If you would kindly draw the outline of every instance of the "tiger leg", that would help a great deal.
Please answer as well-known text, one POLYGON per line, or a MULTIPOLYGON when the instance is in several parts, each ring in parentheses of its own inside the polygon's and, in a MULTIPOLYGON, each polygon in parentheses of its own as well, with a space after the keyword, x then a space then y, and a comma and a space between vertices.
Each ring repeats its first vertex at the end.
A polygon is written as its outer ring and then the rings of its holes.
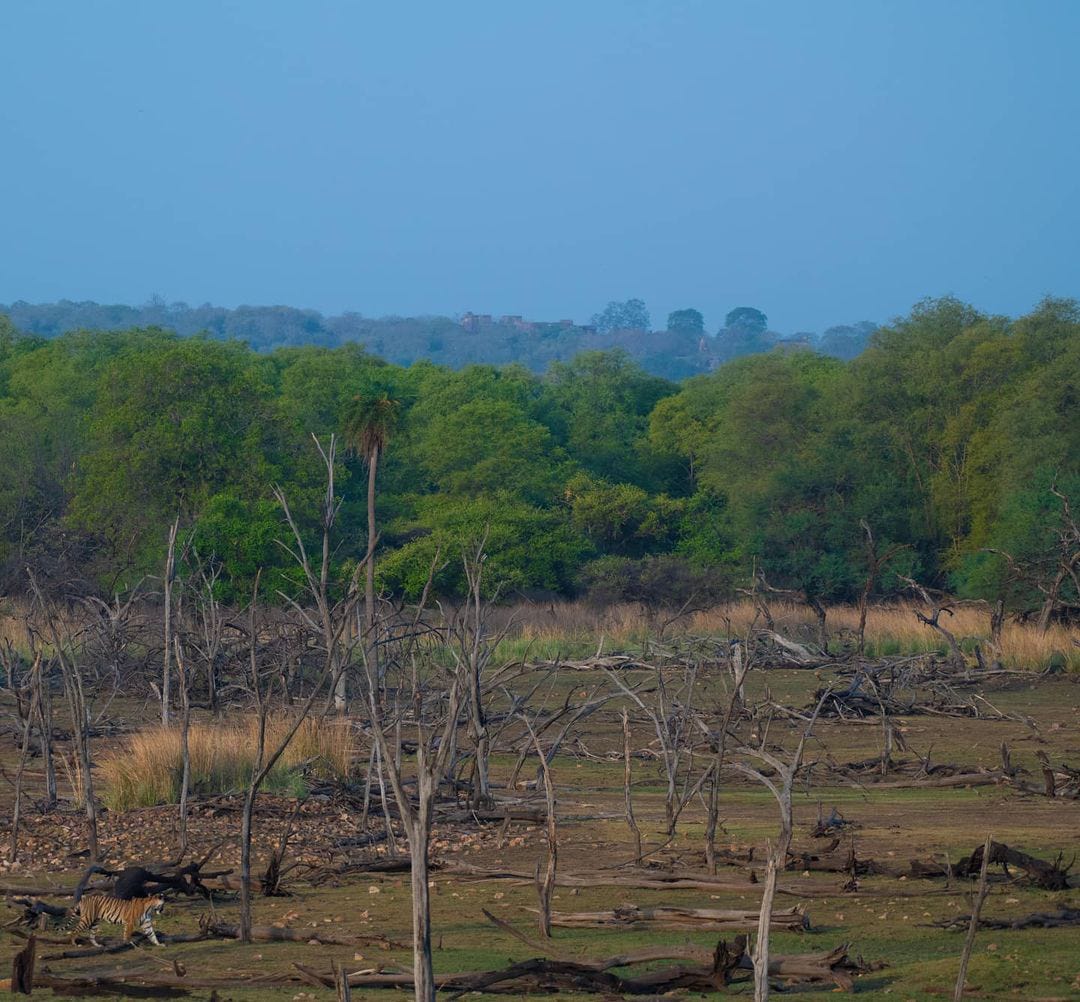
POLYGON ((151 917, 148 915, 142 921, 140 929, 144 936, 155 946, 164 946, 158 939, 154 930, 151 917))
POLYGON ((85 935, 91 945, 98 947, 102 946, 97 940, 94 931, 94 927, 96 923, 87 923, 83 918, 72 932, 72 943, 76 944, 79 938, 85 935))

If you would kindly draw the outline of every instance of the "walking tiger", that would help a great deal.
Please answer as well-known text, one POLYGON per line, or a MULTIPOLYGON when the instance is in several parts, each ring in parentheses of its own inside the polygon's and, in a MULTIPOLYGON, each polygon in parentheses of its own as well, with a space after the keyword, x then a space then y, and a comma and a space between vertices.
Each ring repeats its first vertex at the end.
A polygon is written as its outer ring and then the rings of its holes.
POLYGON ((78 921, 73 931, 73 939, 83 933, 88 933, 91 943, 96 946, 100 945, 94 937, 93 928, 101 920, 123 925, 123 937, 125 942, 130 941, 137 928, 154 945, 161 946, 152 925, 153 916, 163 911, 165 900, 161 895, 130 899, 122 899, 99 893, 83 895, 75 910, 78 921))

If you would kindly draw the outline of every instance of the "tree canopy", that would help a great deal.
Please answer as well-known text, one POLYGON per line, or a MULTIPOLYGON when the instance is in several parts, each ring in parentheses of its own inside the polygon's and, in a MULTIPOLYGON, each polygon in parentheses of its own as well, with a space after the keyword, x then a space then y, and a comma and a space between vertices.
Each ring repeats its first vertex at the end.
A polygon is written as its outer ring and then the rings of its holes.
MULTIPOLYGON (((236 340, 181 336, 155 327, 108 332, 75 331, 44 340, 0 322, 0 581, 5 591, 22 588, 27 564, 41 567, 43 577, 107 594, 160 571, 169 526, 176 517, 201 560, 217 566, 222 598, 240 601, 260 567, 276 593, 292 587, 272 485, 287 494, 303 533, 316 533, 322 478, 309 438, 337 433, 350 448, 337 455, 343 543, 333 556, 343 577, 366 552, 365 462, 378 444, 379 587, 405 596, 417 593, 439 552, 437 589, 460 589, 460 549, 487 533, 492 562, 484 579, 495 592, 634 594, 707 582, 710 595, 744 582, 755 567, 774 585, 829 600, 854 600, 866 578, 865 524, 881 549, 902 546, 894 570, 967 597, 1006 601, 1016 612, 1036 612, 1054 579, 1062 610, 1080 605, 1065 546, 1080 506, 1080 310, 1073 301, 1049 299, 1018 320, 989 315, 953 298, 926 301, 870 337, 869 348, 850 360, 785 347, 739 358, 678 383, 648 373, 625 351, 590 351, 536 374, 521 366, 470 365, 457 371, 422 360, 406 367, 386 362, 358 345, 285 347, 263 354, 236 340)), ((760 311, 744 307, 727 317, 732 332, 766 331, 760 311)), ((895 573, 875 583, 882 594, 899 587, 895 573)))

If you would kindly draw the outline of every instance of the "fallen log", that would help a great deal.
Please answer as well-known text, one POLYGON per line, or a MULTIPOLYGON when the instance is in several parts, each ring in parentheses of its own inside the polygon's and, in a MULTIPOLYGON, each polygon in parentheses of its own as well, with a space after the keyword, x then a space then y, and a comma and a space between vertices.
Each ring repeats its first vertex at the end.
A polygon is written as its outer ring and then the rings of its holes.
MULTIPOLYGON (((71 949, 44 955, 40 958, 44 961, 72 959, 82 959, 95 956, 108 955, 129 951, 137 948, 136 943, 132 941, 123 941, 115 944, 71 949)), ((159 940, 165 944, 200 942, 208 938, 204 932, 193 934, 158 934, 159 940)), ((46 942, 56 942, 50 940, 46 942)))
POLYGON ((899 874, 897 870, 871 859, 857 858, 853 844, 845 850, 838 849, 840 840, 836 839, 828 848, 821 852, 790 852, 784 868, 788 870, 833 873, 843 873, 855 876, 887 875, 892 876, 899 874))
MULTIPOLYGON (((16 885, 0 885, 0 895, 16 897, 72 897, 76 893, 77 887, 38 885, 34 886, 16 885)), ((111 889, 111 882, 95 882, 85 886, 84 891, 107 891, 111 889)))
POLYGON ((142 974, 133 972, 117 975, 59 976, 41 973, 35 975, 34 988, 51 988, 56 996, 67 997, 108 994, 136 998, 177 998, 190 996, 193 990, 210 991, 247 990, 295 984, 300 980, 291 974, 251 977, 213 978, 209 977, 201 978, 161 974, 142 974))
MULTIPOLYGON (((979 918, 978 927, 982 929, 1007 930, 1020 930, 1028 928, 1054 928, 1080 925, 1080 909, 1064 907, 1055 912, 1049 913, 1037 912, 1018 918, 979 918)), ((926 925, 949 930, 962 930, 970 924, 970 915, 958 915, 948 917, 926 925)))
MULTIPOLYGON (((742 931, 756 926, 759 919, 758 909, 705 909, 671 906, 643 907, 631 904, 618 907, 610 911, 551 913, 552 925, 565 928, 600 927, 609 928, 692 929, 704 931, 742 931)), ((773 910, 769 926, 775 930, 803 931, 810 928, 809 919, 800 907, 786 910, 773 910)))
MULTIPOLYGON (((1009 864, 1023 871, 1034 885, 1042 889, 1055 891, 1069 889, 1068 873, 1072 865, 1061 868, 1061 857, 1060 853, 1057 861, 1052 864, 1012 848, 1003 843, 991 842, 989 862, 1001 864, 1007 876, 1009 864)), ((958 876, 973 876, 981 870, 984 846, 978 846, 970 856, 962 858, 956 865, 955 871, 958 876)))

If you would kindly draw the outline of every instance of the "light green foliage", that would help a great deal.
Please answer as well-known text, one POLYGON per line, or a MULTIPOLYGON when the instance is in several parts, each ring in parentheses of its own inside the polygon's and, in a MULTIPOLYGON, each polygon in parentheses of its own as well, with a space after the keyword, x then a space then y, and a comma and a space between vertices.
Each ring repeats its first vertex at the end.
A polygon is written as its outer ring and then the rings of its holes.
POLYGON ((378 565, 378 575, 383 586, 412 598, 420 596, 433 566, 436 570, 435 582, 441 591, 460 591, 464 586, 461 556, 485 541, 487 556, 483 581, 486 593, 506 595, 525 590, 565 591, 571 586, 576 569, 589 549, 586 542, 574 533, 557 512, 528 504, 505 493, 452 500, 434 496, 421 503, 413 529, 424 534, 398 548, 378 565))
POLYGON ((570 509, 572 527, 603 551, 625 554, 639 554, 652 549, 668 549, 678 527, 682 504, 663 495, 651 496, 642 488, 629 484, 612 484, 581 472, 570 479, 563 495, 570 509))
MULTIPOLYGON (((861 521, 872 526, 879 552, 903 544, 876 589, 895 594, 898 571, 975 598, 1005 599, 1013 611, 1035 611, 1059 554, 1064 502, 1050 491, 1054 484, 1080 508, 1080 311, 1072 301, 1047 300, 1019 320, 988 316, 952 298, 927 301, 873 335, 870 347, 849 363, 799 350, 741 358, 677 385, 648 374, 621 352, 587 352, 538 376, 519 366, 471 365, 457 372, 426 362, 396 367, 357 347, 285 347, 263 356, 236 342, 183 339, 158 329, 68 334, 47 342, 0 327, 0 577, 16 582, 34 560, 55 568, 54 578, 79 575, 107 591, 160 569, 168 525, 178 513, 201 558, 218 565, 221 596, 239 602, 260 567, 273 590, 292 590, 283 521, 269 489, 276 483, 288 497, 301 531, 314 542, 323 475, 310 435, 342 437, 335 487, 342 501, 333 573, 342 581, 365 551, 368 432, 394 435, 378 464, 379 578, 385 589, 418 595, 437 551, 441 554, 437 589, 458 590, 461 549, 488 534, 488 583, 506 590, 576 591, 595 569, 677 582, 701 571, 727 587, 761 568, 771 583, 833 600, 854 600, 868 572, 861 521)), ((767 337, 765 316, 748 308, 728 315, 725 338, 767 337)), ((697 324, 696 311, 682 310, 669 326, 697 324)), ((1069 576, 1060 589, 1065 603, 1080 601, 1069 576)))
POLYGON ((566 466, 565 454, 556 445, 548 429, 540 423, 531 420, 509 401, 483 398, 466 403, 456 410, 438 416, 416 433, 415 453, 435 487, 444 494, 473 496, 493 490, 502 490, 535 503, 549 500, 557 494, 566 466))
POLYGON ((143 574, 157 561, 166 526, 178 513, 184 523, 194 522, 214 495, 228 488, 250 498, 263 493, 273 479, 277 429, 270 419, 270 393, 250 354, 243 346, 193 339, 171 339, 121 352, 102 374, 99 392, 90 413, 88 449, 80 461, 80 476, 71 508, 72 523, 88 532, 105 536, 117 552, 119 547, 143 574))

